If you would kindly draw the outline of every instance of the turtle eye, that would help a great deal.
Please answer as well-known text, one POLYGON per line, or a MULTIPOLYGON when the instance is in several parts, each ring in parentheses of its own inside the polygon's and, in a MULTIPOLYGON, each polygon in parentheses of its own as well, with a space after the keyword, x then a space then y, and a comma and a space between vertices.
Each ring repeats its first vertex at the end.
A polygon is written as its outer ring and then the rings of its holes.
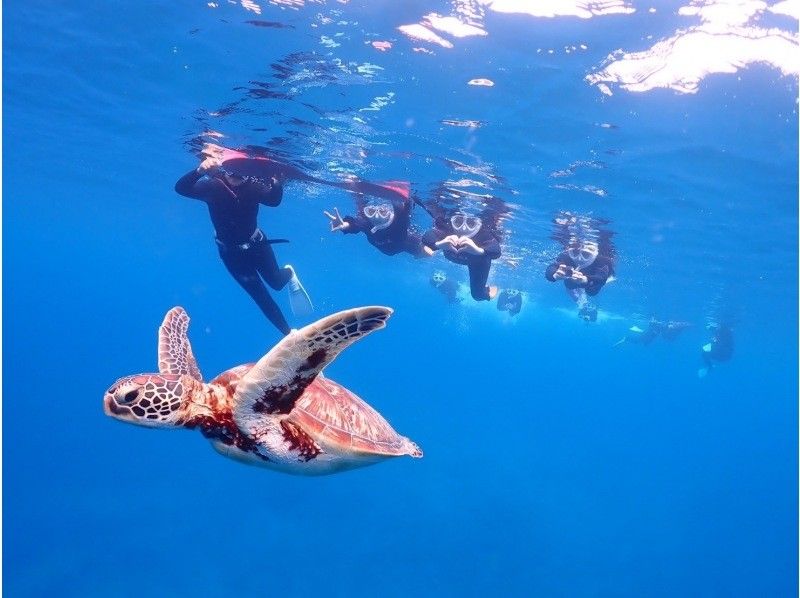
POLYGON ((122 404, 128 404, 134 401, 138 397, 139 391, 138 389, 133 389, 120 396, 118 394, 117 398, 118 402, 122 404))

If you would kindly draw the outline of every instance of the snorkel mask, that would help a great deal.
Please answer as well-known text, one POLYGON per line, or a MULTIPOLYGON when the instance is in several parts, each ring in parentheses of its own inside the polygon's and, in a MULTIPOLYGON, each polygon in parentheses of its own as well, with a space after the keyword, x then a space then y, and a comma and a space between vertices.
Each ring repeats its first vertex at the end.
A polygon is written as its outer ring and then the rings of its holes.
POLYGON ((395 216, 393 207, 389 204, 369 204, 364 207, 362 211, 364 216, 368 219, 373 226, 370 231, 373 234, 390 226, 393 221, 395 216))
POLYGON ((482 220, 478 217, 459 212, 452 215, 450 219, 451 228, 459 234, 468 238, 474 237, 480 229, 482 225, 482 220))
POLYGON ((442 285, 446 280, 446 276, 444 272, 439 269, 432 274, 431 278, 431 282, 434 286, 438 287, 442 285))
POLYGON ((498 304, 498 309, 502 311, 506 311, 510 312, 516 308, 518 308, 517 299, 520 295, 520 291, 516 289, 506 289, 502 291, 498 304))
POLYGON ((580 269, 590 266, 597 258, 599 251, 597 243, 590 241, 571 246, 566 250, 569 257, 574 263, 576 268, 580 269))

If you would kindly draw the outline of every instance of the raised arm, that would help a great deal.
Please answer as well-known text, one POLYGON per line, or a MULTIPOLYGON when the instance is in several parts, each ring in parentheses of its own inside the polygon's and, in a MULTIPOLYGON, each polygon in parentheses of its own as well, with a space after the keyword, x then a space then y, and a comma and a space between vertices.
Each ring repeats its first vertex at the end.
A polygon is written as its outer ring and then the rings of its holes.
POLYGON ((357 218, 352 216, 346 216, 342 217, 337 208, 334 208, 334 213, 326 211, 323 212, 330 222, 331 232, 335 232, 340 231, 345 234, 351 234, 360 232, 368 229, 368 222, 366 225, 357 218))
POLYGON ((499 242, 495 236, 493 236, 486 241, 486 242, 479 245, 483 251, 483 255, 488 258, 492 260, 499 258, 501 254, 501 247, 499 242))
POLYGON ((181 177, 175 184, 175 191, 179 194, 186 197, 203 200, 208 198, 212 185, 211 181, 202 178, 208 173, 210 169, 218 166, 219 160, 210 156, 205 158, 197 168, 190 171, 181 177))
POLYGON ((201 180, 205 173, 198 168, 190 171, 181 177, 175 184, 175 192, 183 196, 190 198, 203 200, 207 199, 209 186, 208 181, 201 180))
POLYGON ((421 240, 423 246, 423 250, 428 256, 433 255, 434 252, 441 248, 440 241, 446 236, 440 230, 434 227, 424 233, 421 240))
POLYGON ((371 226, 369 221, 358 215, 354 216, 344 216, 342 219, 346 225, 340 229, 345 234, 353 234, 370 230, 371 226))
POLYGON ((568 259, 566 253, 564 252, 558 255, 554 262, 547 266, 545 273, 545 278, 552 282, 564 277, 563 270, 560 273, 560 269, 568 267, 568 259))
POLYGON ((283 195, 283 183, 276 178, 273 178, 268 184, 261 181, 250 181, 248 187, 248 192, 261 204, 270 207, 277 207, 281 203, 283 195))
POLYGON ((433 251, 429 249, 423 244, 421 236, 413 231, 409 230, 404 241, 404 251, 418 259, 421 258, 430 257, 433 253, 433 251))

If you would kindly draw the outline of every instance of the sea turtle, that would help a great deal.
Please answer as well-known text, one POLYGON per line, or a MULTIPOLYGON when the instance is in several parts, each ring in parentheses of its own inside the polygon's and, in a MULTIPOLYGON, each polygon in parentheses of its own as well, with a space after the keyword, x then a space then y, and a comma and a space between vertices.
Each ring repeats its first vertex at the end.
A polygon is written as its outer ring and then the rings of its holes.
POLYGON ((107 415, 125 422, 151 427, 199 429, 219 453, 243 462, 295 474, 322 475, 375 463, 390 457, 406 455, 421 457, 422 453, 416 444, 397 433, 379 413, 350 391, 322 375, 322 369, 349 345, 376 329, 383 328, 392 310, 386 307, 372 306, 347 310, 326 317, 286 336, 256 363, 237 366, 221 374, 209 383, 204 384, 187 336, 189 317, 182 307, 175 307, 167 313, 159 330, 158 347, 159 373, 139 374, 118 379, 104 395, 104 410, 107 415))

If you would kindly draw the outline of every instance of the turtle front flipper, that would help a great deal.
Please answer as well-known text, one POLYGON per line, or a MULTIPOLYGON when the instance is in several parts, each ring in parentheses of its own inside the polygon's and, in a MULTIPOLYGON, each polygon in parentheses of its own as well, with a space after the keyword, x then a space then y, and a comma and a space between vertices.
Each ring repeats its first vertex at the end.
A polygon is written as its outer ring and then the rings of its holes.
POLYGON ((393 310, 387 307, 372 306, 351 309, 328 316, 285 337, 253 366, 238 384, 233 400, 233 413, 236 424, 244 431, 256 435, 261 428, 259 424, 265 415, 289 413, 306 388, 328 364, 334 360, 341 351, 370 332, 384 327, 393 310))
POLYGON ((197 380, 202 382, 203 378, 200 370, 193 355, 192 349, 187 334, 190 319, 183 307, 177 306, 168 311, 159 329, 158 346, 158 358, 159 372, 163 374, 169 374, 188 375, 197 380))

